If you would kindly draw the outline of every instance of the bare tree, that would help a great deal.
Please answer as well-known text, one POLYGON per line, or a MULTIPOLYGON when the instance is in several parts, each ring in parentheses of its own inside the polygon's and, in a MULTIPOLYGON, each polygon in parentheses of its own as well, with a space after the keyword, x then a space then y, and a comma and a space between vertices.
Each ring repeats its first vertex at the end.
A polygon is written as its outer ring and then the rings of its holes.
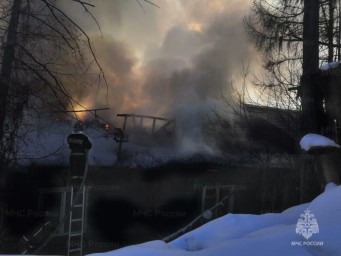
MULTIPOLYGON (((30 111, 40 111, 37 107, 43 105, 48 108, 55 110, 71 109, 82 104, 72 97, 71 91, 75 88, 81 88, 88 85, 103 86, 108 89, 106 79, 101 66, 96 57, 90 38, 85 29, 79 24, 61 8, 58 0, 14 0, 0 2, 0 56, 1 60, 0 83, 0 190, 4 189, 6 174, 10 161, 15 158, 17 142, 20 137, 20 131, 24 130, 22 124, 25 110, 30 111)), ((68 4, 75 8, 80 8, 99 26, 91 11, 95 6, 91 3, 79 0, 70 0, 68 4)), ((145 0, 144 1, 154 5, 151 1, 145 0)), ((1 208, 0 210, 0 226, 1 224, 1 208)), ((0 209, 2 201, 0 197, 0 209)))
POLYGON ((299 109, 301 103, 296 94, 292 89, 297 89, 300 83, 302 63, 303 19, 303 10, 302 5, 292 1, 280 0, 270 3, 265 0, 254 0, 251 10, 251 14, 244 19, 245 27, 250 39, 255 45, 262 55, 264 72, 260 75, 255 76, 253 82, 260 98, 260 101, 265 102, 269 106, 299 109))
MULTIPOLYGON (((321 107, 316 107, 316 104, 321 106, 321 101, 317 102, 314 106, 308 106, 312 101, 312 95, 307 95, 303 96, 302 93, 307 94, 317 94, 301 87, 301 75, 317 71, 319 66, 325 62, 338 58, 340 50, 340 12, 334 11, 340 8, 339 1, 331 0, 325 0, 316 2, 308 1, 277 0, 272 2, 264 0, 255 0, 252 5, 251 14, 245 18, 245 27, 251 39, 262 53, 266 72, 265 78, 256 76, 255 83, 258 87, 265 87, 272 95, 276 95, 276 92, 284 92, 284 95, 289 96, 291 102, 296 101, 298 106, 306 110, 315 108, 316 112, 321 112, 321 107), (315 48, 315 54, 308 49, 315 48), (300 99, 295 100, 296 96, 302 96, 300 99), (306 67, 313 67, 311 71, 306 67), (315 39, 311 40, 313 36, 315 39)), ((317 120, 311 122, 316 124, 310 124, 311 130, 317 131, 319 125, 317 120)), ((311 113, 307 115, 311 117, 311 113)))
MULTIPOLYGON (((96 83, 100 85, 105 79, 103 71, 96 58, 89 38, 85 31, 71 18, 59 8, 56 1, 33 1, 13 0, 12 5, 3 6, 3 13, 9 13, 4 20, 7 25, 3 30, 5 39, 4 44, 0 77, 0 87, 2 92, 0 99, 0 134, 1 142, 0 155, 3 168, 13 150, 14 141, 19 127, 23 111, 29 101, 33 104, 39 100, 49 104, 57 103, 62 110, 77 104, 70 94, 70 88, 73 84, 83 82, 91 75, 97 77, 96 83), (90 74, 89 70, 93 71, 95 65, 97 69, 96 74, 90 74)), ((79 4, 88 10, 84 3, 76 2, 79 4)))

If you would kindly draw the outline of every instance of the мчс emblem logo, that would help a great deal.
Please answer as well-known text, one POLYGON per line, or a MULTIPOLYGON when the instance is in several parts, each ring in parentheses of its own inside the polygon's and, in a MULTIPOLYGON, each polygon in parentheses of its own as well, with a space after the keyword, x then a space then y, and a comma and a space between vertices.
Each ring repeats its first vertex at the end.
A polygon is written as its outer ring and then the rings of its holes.
POLYGON ((319 232, 319 227, 316 219, 314 215, 314 214, 311 213, 309 209, 306 209, 303 214, 300 215, 301 218, 299 218, 296 227, 296 234, 302 235, 304 238, 308 240, 313 234, 318 234, 319 232))

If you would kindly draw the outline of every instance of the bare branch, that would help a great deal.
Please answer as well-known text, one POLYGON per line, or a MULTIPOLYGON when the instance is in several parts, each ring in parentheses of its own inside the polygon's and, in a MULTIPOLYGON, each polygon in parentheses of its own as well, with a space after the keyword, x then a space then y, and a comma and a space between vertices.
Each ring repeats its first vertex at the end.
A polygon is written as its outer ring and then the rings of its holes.
POLYGON ((95 7, 95 5, 89 3, 79 0, 72 0, 79 3, 83 5, 84 6, 89 5, 87 6, 95 7))
POLYGON ((148 0, 143 0, 146 2, 158 8, 161 8, 159 6, 152 2, 148 0))
POLYGON ((86 39, 87 43, 88 46, 94 60, 99 69, 98 80, 98 85, 102 79, 103 78, 105 82, 107 93, 108 95, 108 84, 103 70, 95 54, 89 37, 85 31, 76 23, 62 11, 57 7, 54 5, 49 4, 46 0, 43 0, 47 5, 50 10, 54 9, 58 12, 65 18, 81 32, 86 39))

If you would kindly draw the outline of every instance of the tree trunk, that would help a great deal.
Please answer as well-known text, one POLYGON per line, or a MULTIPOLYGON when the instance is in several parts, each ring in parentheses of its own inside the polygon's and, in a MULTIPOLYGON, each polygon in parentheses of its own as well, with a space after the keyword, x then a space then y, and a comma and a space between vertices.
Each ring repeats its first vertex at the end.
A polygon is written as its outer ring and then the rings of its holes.
POLYGON ((328 31, 328 62, 332 62, 334 58, 334 50, 333 46, 334 34, 335 9, 336 5, 335 0, 330 0, 329 3, 329 12, 328 31))
MULTIPOLYGON (((4 138, 4 128, 7 110, 7 101, 9 94, 10 83, 12 70, 12 64, 14 60, 15 48, 17 41, 17 30, 19 22, 20 13, 20 9, 22 0, 14 0, 13 3, 10 20, 7 32, 7 38, 3 54, 2 65, 0 73, 0 138, 0 154, 3 154, 4 138)), ((6 179, 6 172, 7 168, 4 160, 2 155, 0 155, 0 230, 2 230, 4 223, 4 219, 5 205, 4 198, 6 179)))
POLYGON ((319 133, 321 127, 319 113, 321 108, 323 112, 322 100, 319 96, 316 86, 313 85, 313 81, 309 76, 319 70, 319 0, 304 0, 303 39, 303 59, 302 94, 302 130, 304 134, 310 132, 319 133))
MULTIPOLYGON (((337 35, 338 33, 337 39, 337 43, 340 44, 341 42, 341 1, 339 0, 338 1, 338 15, 337 19, 338 23, 338 30, 337 35)), ((337 48, 337 51, 338 61, 341 61, 341 50, 339 45, 337 48)))
POLYGON ((19 22, 20 8, 22 0, 14 0, 12 8, 10 21, 7 32, 7 41, 5 45, 4 50, 1 70, 0 73, 0 92, 1 90, 0 99, 0 140, 3 141, 4 133, 4 124, 6 116, 7 108, 7 100, 9 92, 10 82, 12 69, 12 65, 14 58, 15 50, 15 46, 17 42, 17 30, 19 22))

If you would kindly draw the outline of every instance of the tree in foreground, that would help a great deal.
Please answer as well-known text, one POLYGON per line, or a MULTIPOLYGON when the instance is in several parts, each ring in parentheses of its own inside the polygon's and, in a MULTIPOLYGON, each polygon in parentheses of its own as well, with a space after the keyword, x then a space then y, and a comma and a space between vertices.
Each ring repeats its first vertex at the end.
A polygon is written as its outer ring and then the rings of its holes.
POLYGON ((254 0, 251 10, 251 14, 245 18, 245 25, 248 35, 262 55, 265 72, 265 77, 256 76, 254 84, 265 95, 272 105, 276 104, 282 108, 293 108, 298 109, 302 108, 305 121, 303 122, 307 127, 301 127, 305 131, 320 131, 323 124, 316 118, 309 118, 315 115, 322 115, 322 99, 318 97, 319 92, 312 90, 312 85, 307 85, 305 77, 310 74, 317 71, 320 65, 335 60, 341 60, 340 53, 341 28, 340 1, 332 0, 321 1, 317 0, 313 1, 279 0, 274 1, 254 0))

